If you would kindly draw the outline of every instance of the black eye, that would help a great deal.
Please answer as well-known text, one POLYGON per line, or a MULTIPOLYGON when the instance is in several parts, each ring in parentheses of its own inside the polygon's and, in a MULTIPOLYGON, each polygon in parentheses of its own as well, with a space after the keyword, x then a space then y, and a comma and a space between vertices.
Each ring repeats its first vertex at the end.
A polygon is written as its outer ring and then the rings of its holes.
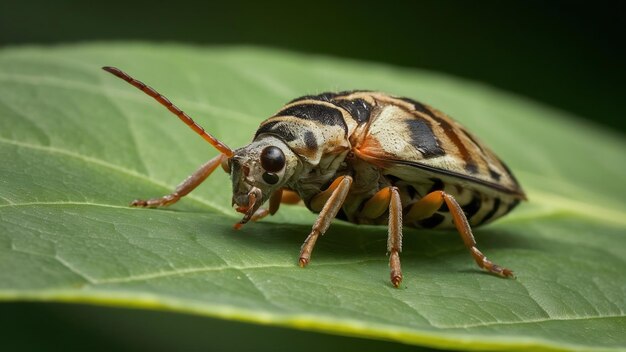
MULTIPOLYGON (((261 165, 265 170, 271 173, 274 173, 282 170, 285 165, 285 157, 281 149, 277 147, 273 146, 269 146, 264 148, 262 152, 260 157, 261 165)), ((263 176, 265 180, 265 175, 263 175, 263 176)))
POLYGON ((262 174, 262 177, 265 182, 269 184, 275 184, 279 181, 279 177, 275 174, 266 172, 262 174))

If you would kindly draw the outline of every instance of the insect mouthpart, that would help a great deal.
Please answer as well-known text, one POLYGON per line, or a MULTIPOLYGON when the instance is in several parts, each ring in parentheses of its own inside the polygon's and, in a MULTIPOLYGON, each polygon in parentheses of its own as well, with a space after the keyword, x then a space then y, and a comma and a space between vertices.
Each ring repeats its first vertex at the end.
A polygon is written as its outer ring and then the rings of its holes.
POLYGON ((244 214, 242 220, 234 225, 234 229, 239 229, 250 220, 258 209, 262 204, 262 192, 258 187, 253 187, 247 195, 247 204, 241 204, 245 202, 238 202, 243 199, 238 199, 233 195, 233 201, 237 206, 236 211, 244 214))

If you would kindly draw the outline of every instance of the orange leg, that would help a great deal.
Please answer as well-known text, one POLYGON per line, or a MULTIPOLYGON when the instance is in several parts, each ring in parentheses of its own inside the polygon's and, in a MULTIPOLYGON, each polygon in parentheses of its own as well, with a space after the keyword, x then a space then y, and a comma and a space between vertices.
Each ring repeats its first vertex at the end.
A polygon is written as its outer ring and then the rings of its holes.
POLYGON ((362 216, 372 219, 377 218, 384 214, 387 209, 389 209, 388 226, 388 232, 387 251, 389 255, 390 277, 393 286, 398 288, 402 280, 402 273, 399 254, 402 249, 402 206, 399 193, 397 188, 391 186, 382 189, 375 194, 371 199, 366 202, 362 211, 362 216))
POLYGON ((288 204, 295 204, 299 203, 301 199, 300 199, 299 195, 295 191, 288 189, 283 188, 282 191, 281 203, 288 204))
POLYGON ((145 200, 135 200, 129 205, 136 207, 159 207, 172 205, 189 193, 205 180, 216 168, 222 164, 223 160, 228 158, 224 154, 220 154, 204 164, 197 170, 180 184, 178 185, 173 193, 166 195, 162 197, 145 200))
POLYGON ((339 176, 327 190, 315 196, 310 204, 317 204, 322 203, 323 205, 318 217, 312 228, 311 232, 305 240, 302 246, 299 259, 299 265, 304 268, 310 261, 310 257, 318 237, 326 232, 332 220, 341 208, 353 181, 351 176, 339 176))
POLYGON ((467 219, 460 206, 452 196, 442 191, 434 191, 425 196, 417 202, 413 204, 405 218, 405 222, 412 222, 422 220, 428 218, 434 214, 441 206, 445 202, 453 217, 454 223, 465 245, 469 250, 478 266, 490 272, 503 277, 513 276, 513 271, 495 264, 486 258, 484 254, 478 250, 471 228, 467 219))
POLYGON ((347 176, 340 176, 332 182, 332 184, 325 190, 313 197, 310 204, 310 208, 315 212, 321 212, 324 206, 326 205, 327 201, 347 176))

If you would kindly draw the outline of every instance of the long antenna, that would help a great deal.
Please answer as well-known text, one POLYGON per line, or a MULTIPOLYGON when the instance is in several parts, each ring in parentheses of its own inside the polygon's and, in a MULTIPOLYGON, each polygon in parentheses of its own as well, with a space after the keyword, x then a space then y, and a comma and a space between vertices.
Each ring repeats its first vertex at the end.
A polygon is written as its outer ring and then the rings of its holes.
POLYGON ((194 120, 165 97, 149 86, 140 81, 135 79, 126 73, 117 68, 113 67, 105 66, 102 69, 120 78, 139 89, 153 98, 175 115, 219 151, 229 158, 231 158, 234 154, 230 148, 207 132, 199 125, 194 120))

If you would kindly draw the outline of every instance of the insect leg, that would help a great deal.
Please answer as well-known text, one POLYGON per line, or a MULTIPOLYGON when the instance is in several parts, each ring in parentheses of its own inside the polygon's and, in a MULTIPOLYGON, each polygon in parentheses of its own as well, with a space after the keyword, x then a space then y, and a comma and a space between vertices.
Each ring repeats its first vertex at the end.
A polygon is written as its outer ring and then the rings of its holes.
POLYGON ((178 185, 173 193, 166 195, 162 197, 145 200, 135 200, 129 205, 136 207, 156 207, 167 206, 175 203, 182 197, 188 194, 206 179, 222 162, 226 157, 223 153, 203 164, 198 170, 197 170, 183 181, 182 183, 178 185))
POLYGON ((390 186, 379 191, 369 200, 365 204, 362 211, 362 215, 368 218, 374 219, 384 214, 384 212, 389 208, 388 232, 387 251, 389 255, 390 277, 392 284, 397 288, 400 284, 402 280, 402 274, 399 254, 402 248, 402 206, 399 193, 397 188, 390 186))
POLYGON ((298 194, 294 191, 289 189, 283 188, 282 191, 281 203, 288 204, 295 204, 299 203, 301 199, 300 198, 298 194))
POLYGON ((412 222, 422 220, 428 218, 434 214, 441 206, 445 202, 453 217, 454 223, 465 245, 469 250, 478 266, 490 272, 503 277, 513 276, 513 272, 510 269, 504 268, 488 260, 484 254, 476 247, 476 243, 469 223, 461 207, 452 196, 442 191, 434 191, 425 196, 417 202, 413 204, 405 218, 405 222, 412 222))
POLYGON ((280 206, 280 204, 282 200, 283 188, 276 190, 271 196, 269 200, 269 207, 268 214, 274 215, 278 210, 280 206))
POLYGON ((345 176, 341 176, 334 180, 329 187, 325 190, 314 196, 310 203, 310 208, 315 212, 321 212, 328 200, 343 180, 345 176))
POLYGON ((311 232, 305 240, 302 246, 299 259, 299 265, 304 268, 310 261, 311 254, 319 235, 323 235, 330 225, 331 222, 341 208, 351 186, 353 180, 351 176, 346 175, 338 177, 327 190, 317 195, 312 201, 320 202, 323 197, 324 204, 314 225, 311 232))
POLYGON ((269 205, 268 214, 273 215, 277 212, 279 208, 281 203, 290 204, 297 204, 300 200, 299 195, 295 192, 291 190, 285 188, 281 188, 274 192, 271 196, 269 200, 269 205))
POLYGON ((286 189, 281 188, 272 194, 269 200, 269 208, 261 208, 257 210, 250 220, 253 221, 258 221, 265 217, 269 215, 273 215, 277 212, 279 208, 281 203, 294 204, 300 201, 299 195, 293 191, 286 189))

